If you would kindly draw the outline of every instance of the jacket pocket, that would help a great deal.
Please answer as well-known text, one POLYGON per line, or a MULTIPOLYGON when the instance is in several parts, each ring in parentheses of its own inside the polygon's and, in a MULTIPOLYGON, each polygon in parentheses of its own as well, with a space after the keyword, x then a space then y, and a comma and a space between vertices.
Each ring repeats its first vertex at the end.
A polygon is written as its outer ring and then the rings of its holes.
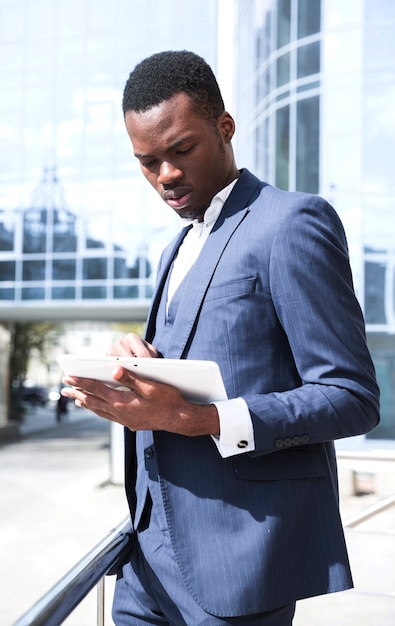
POLYGON ((256 287, 256 277, 251 277, 240 280, 232 281, 209 287, 205 298, 205 302, 218 299, 239 297, 254 292, 256 287))

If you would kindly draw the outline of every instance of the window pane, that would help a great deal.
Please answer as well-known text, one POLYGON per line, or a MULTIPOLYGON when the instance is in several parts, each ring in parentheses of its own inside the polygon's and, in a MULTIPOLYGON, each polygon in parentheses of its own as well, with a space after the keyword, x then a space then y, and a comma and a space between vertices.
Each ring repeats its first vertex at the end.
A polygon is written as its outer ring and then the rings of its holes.
MULTIPOLYGON (((259 105, 261 101, 270 93, 271 82, 270 78, 272 65, 263 72, 262 72, 257 80, 256 85, 256 101, 259 105)), ((278 69, 277 64, 276 65, 276 69, 278 69)))
POLYGON ((24 217, 23 234, 23 253, 44 253, 46 249, 46 245, 47 211, 43 207, 42 209, 31 209, 26 212, 24 217))
POLYGON ((277 48, 280 48, 290 42, 290 23, 291 15, 290 0, 278 0, 277 30, 277 48))
POLYGON ((140 256, 135 259, 133 266, 129 267, 128 272, 128 276, 131 278, 147 278, 151 275, 152 271, 151 263, 147 257, 143 256, 140 256))
POLYGON ((319 32, 321 27, 321 0, 298 0, 298 38, 305 37, 319 32))
POLYGON ((256 128, 255 135, 255 157, 256 167, 259 174, 264 180, 267 180, 269 175, 269 118, 267 118, 256 128))
POLYGON ((380 389, 380 415, 381 419, 380 423, 376 429, 367 435, 368 438, 377 439, 395 439, 395 335, 388 333, 368 333, 368 343, 374 363, 378 382, 380 389))
POLYGON ((25 231, 23 237, 23 253, 45 253, 46 243, 46 238, 45 233, 39 234, 35 234, 25 231))
POLYGON ((271 32, 271 12, 272 11, 268 10, 265 15, 263 25, 257 30, 256 39, 256 57, 257 69, 260 65, 270 54, 271 32))
POLYGON ((289 105, 278 110, 276 116, 276 186, 288 191, 289 181, 289 105))
POLYGON ((386 323, 385 306, 384 298, 385 288, 386 266, 384 262, 365 262, 365 300, 364 307, 366 324, 382 324, 386 323))
POLYGON ((0 251, 9 251, 13 250, 14 244, 14 231, 5 227, 4 224, 0 223, 0 251))
POLYGON ((106 297, 106 288, 104 287, 95 286, 91 287, 83 287, 82 294, 83 299, 105 299, 106 297))
POLYGON ((0 262, 0 281, 14 281, 15 279, 15 262, 13 261, 2 261, 4 262, 0 262))
POLYGON ((44 289, 42 288, 23 288, 22 291, 22 300, 44 300, 44 289))
POLYGON ((3 288, 5 289, 0 288, 0 300, 13 300, 14 298, 14 289, 10 288, 11 289, 3 288))
POLYGON ((276 70, 276 75, 277 73, 276 79, 277 87, 281 86, 288 83, 290 79, 290 53, 286 53, 277 59, 276 70))
POLYGON ((297 102, 297 121, 296 126, 297 130, 296 145, 296 189, 302 191, 313 193, 318 193, 319 189, 319 97, 317 96, 297 102))
POLYGON ((320 72, 320 42, 317 41, 302 47, 298 48, 297 55, 297 78, 303 78, 303 77, 316 74, 320 72))
POLYGON ((96 248, 104 248, 105 246, 104 242, 100 240, 95 239, 89 236, 86 238, 85 245, 87 249, 96 248))
POLYGON ((117 258, 114 258, 114 268, 113 270, 114 278, 125 278, 128 276, 128 272, 125 258, 120 257, 120 258, 115 257, 117 258))
POLYGON ((32 261, 23 261, 23 270, 22 275, 24 281, 30 281, 45 280, 45 260, 38 261, 37 259, 32 261))
POLYGON ((76 261, 71 259, 63 259, 59 260, 53 260, 53 280, 71 280, 75 279, 76 271, 76 261))
POLYGON ((83 260, 83 279, 107 279, 107 258, 90 258, 83 260))
POLYGON ((75 234, 76 226, 76 216, 68 211, 64 210, 55 209, 53 216, 54 223, 53 224, 53 252, 74 252, 77 248, 77 239, 75 234))
POLYGON ((71 300, 75 299, 75 289, 72 287, 56 287, 52 289, 52 299, 56 300, 58 299, 71 300))
POLYGON ((115 286, 114 289, 114 296, 112 296, 116 299, 137 298, 138 298, 139 294, 139 289, 137 285, 135 286, 115 286))

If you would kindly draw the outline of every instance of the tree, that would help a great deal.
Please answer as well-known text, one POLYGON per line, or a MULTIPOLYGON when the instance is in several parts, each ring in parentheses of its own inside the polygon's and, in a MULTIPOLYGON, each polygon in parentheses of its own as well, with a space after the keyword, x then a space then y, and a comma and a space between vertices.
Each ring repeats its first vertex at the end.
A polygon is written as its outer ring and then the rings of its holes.
POLYGON ((23 322, 18 321, 5 324, 10 333, 9 379, 9 400, 8 419, 20 421, 22 414, 21 406, 23 389, 23 384, 26 378, 30 357, 33 351, 37 351, 44 359, 47 348, 54 339, 60 334, 62 326, 58 323, 52 322, 23 322))

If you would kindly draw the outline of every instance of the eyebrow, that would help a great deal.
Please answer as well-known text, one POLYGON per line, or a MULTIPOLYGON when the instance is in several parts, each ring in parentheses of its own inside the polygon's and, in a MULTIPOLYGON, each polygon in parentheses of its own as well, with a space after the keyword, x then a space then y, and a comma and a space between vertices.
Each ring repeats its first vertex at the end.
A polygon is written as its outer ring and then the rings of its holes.
MULTIPOLYGON (((191 136, 184 136, 186 137, 182 137, 174 142, 168 146, 166 150, 173 150, 177 148, 184 143, 192 138, 191 136)), ((154 154, 138 153, 134 153, 135 157, 139 159, 147 158, 151 158, 155 156, 154 154)))

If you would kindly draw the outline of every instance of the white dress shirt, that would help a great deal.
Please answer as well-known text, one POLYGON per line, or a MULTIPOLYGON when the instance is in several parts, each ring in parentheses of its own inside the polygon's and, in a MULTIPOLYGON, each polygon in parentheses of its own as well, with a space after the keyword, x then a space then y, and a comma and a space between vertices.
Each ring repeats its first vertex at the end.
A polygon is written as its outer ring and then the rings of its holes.
MULTIPOLYGON (((188 232, 179 248, 178 253, 173 265, 169 283, 167 305, 169 304, 176 290, 198 257, 220 213, 225 202, 237 181, 236 179, 217 194, 204 214, 204 220, 200 222, 196 220, 190 221, 183 219, 182 222, 184 226, 191 222, 192 227, 188 232)), ((220 425, 220 436, 212 436, 222 457, 227 457, 254 450, 255 444, 251 417, 246 402, 241 398, 232 399, 213 403, 218 409, 220 425)))

